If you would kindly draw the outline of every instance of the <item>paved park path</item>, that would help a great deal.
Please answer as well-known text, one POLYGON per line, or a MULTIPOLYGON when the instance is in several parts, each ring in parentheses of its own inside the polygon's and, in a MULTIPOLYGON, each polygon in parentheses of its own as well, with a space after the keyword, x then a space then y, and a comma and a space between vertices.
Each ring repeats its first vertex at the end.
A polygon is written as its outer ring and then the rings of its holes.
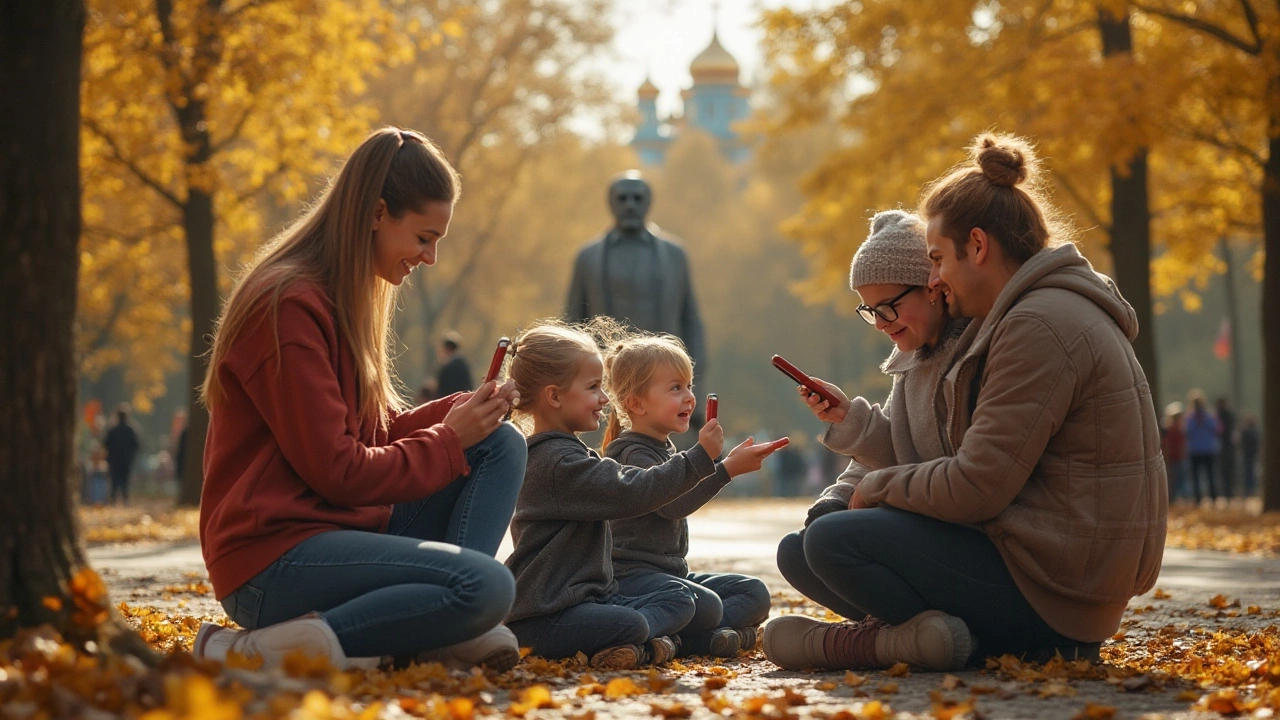
MULTIPOLYGON (((1137 639, 1172 625, 1182 634, 1201 629, 1233 628, 1259 630, 1277 623, 1276 612, 1280 610, 1280 561, 1273 558, 1168 548, 1157 588, 1169 597, 1157 600, 1154 592, 1133 600, 1123 631, 1137 639), (1216 611, 1208 601, 1217 594, 1263 609, 1260 615, 1216 611)), ((800 526, 806 502, 726 501, 714 503, 691 518, 691 565, 694 569, 744 572, 762 577, 775 591, 775 612, 786 610, 800 596, 786 584, 776 569, 774 554, 779 538, 800 526)), ((876 698, 909 715, 929 716, 931 691, 939 690, 942 675, 921 673, 891 679, 880 673, 864 673, 868 682, 857 690, 844 684, 844 673, 797 673, 780 670, 757 654, 726 663, 737 674, 719 693, 739 704, 754 696, 782 697, 787 691, 803 694, 805 703, 785 710, 798 717, 823 717, 876 698), (877 694, 874 689, 893 681, 899 686, 895 694, 877 694), (871 698, 856 695, 871 689, 871 698)), ((105 576, 115 601, 159 607, 183 614, 222 616, 213 596, 166 593, 165 588, 206 579, 198 544, 186 543, 108 546, 90 549, 90 563, 105 576)), ((977 708, 988 719, 1034 717, 1070 720, 1089 703, 1115 707, 1115 718, 1134 718, 1149 714, 1173 718, 1220 717, 1190 711, 1191 701, 1176 699, 1178 690, 1128 692, 1101 681, 1072 681, 1072 694, 1043 699, 1026 691, 1034 686, 1005 683, 982 670, 955 673, 967 685, 996 686, 997 692, 980 696, 977 708)), ((704 678, 689 673, 661 697, 648 695, 621 702, 576 698, 574 679, 540 678, 572 704, 557 710, 536 711, 542 717, 576 717, 591 709, 601 717, 650 717, 650 702, 680 703, 694 710, 694 717, 713 717, 699 697, 704 678)), ((963 687, 944 695, 962 701, 968 692, 963 687)), ((498 557, 504 557, 511 546, 505 544, 498 557)))

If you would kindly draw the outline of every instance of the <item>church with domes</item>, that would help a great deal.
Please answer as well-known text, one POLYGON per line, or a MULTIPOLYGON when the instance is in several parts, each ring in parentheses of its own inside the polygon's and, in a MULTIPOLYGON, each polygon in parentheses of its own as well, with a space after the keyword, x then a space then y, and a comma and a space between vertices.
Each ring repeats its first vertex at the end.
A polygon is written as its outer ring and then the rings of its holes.
POLYGON ((658 166, 663 164, 667 150, 680 133, 691 128, 707 133, 716 140, 724 156, 733 163, 748 158, 748 149, 732 125, 747 118, 750 112, 748 101, 749 91, 739 80, 740 68, 736 60, 721 44, 714 31, 711 42, 691 63, 692 86, 681 91, 684 113, 663 118, 658 116, 657 99, 660 90, 647 78, 638 91, 638 107, 641 119, 631 144, 645 165, 658 166))

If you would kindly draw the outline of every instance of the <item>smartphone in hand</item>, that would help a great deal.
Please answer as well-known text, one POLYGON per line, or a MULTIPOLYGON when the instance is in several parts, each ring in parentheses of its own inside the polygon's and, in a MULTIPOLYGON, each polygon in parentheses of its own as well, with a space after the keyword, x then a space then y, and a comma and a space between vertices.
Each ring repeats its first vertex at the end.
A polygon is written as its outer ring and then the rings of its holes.
POLYGON ((501 369, 511 342, 509 338, 504 336, 498 342, 488 370, 481 384, 487 383, 496 379, 501 369))
POLYGON ((718 395, 714 393, 707 394, 706 403, 706 417, 707 421, 717 419, 718 415, 718 395))
POLYGON ((779 355, 773 355, 772 364, 786 375, 799 384, 829 403, 829 408, 834 409, 840 405, 838 399, 805 373, 779 355))

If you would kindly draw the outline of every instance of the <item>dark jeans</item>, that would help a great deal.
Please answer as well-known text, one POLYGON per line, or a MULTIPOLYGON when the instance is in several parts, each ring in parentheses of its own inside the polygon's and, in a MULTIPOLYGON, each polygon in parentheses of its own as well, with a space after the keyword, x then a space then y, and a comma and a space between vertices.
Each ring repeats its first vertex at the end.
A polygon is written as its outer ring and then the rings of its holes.
POLYGON ((127 503, 129 499, 129 483, 131 471, 131 466, 109 466, 110 486, 109 504, 113 504, 118 495, 122 503, 127 503))
POLYGON ((474 638, 503 621, 514 599, 514 578, 494 556, 509 523, 524 474, 527 449, 523 436, 513 426, 506 424, 464 453, 473 472, 422 501, 395 505, 386 534, 349 530, 327 531, 304 540, 221 601, 225 611, 241 626, 252 629, 282 622, 310 612, 320 612, 336 633, 347 657, 411 655, 474 638))
POLYGON ((618 577, 619 593, 626 595, 637 595, 650 592, 673 580, 682 584, 692 593, 695 605, 693 617, 680 631, 683 654, 707 654, 710 650, 710 631, 722 627, 739 628, 758 625, 767 619, 771 603, 768 587, 760 579, 745 575, 726 573, 690 573, 683 578, 652 569, 638 569, 618 577))
POLYGON ((1200 479, 1203 474, 1206 482, 1207 497, 1212 500, 1216 500, 1218 493, 1214 468, 1215 456, 1211 455, 1198 455, 1194 454, 1189 457, 1189 479, 1194 501, 1199 504, 1202 496, 1200 479))
POLYGON ((590 655, 602 649, 619 645, 638 645, 656 637, 676 634, 694 615, 694 601, 690 590, 675 578, 670 578, 650 592, 637 596, 611 595, 579 604, 549 615, 526 618, 507 624, 517 637, 521 647, 531 647, 534 654, 549 658, 566 658, 581 652, 590 655))
MULTIPOLYGON (((979 530, 891 508, 874 508, 835 512, 816 519, 803 533, 803 559, 808 563, 809 575, 797 568, 794 549, 796 533, 783 540, 789 566, 784 576, 802 578, 801 583, 821 582, 799 590, 819 602, 834 598, 833 611, 856 620, 868 614, 896 626, 927 610, 937 609, 963 620, 974 635, 981 655, 1019 654, 1053 647, 1074 648, 1081 644, 1054 631, 1040 617, 1018 589, 995 545, 979 530)), ((780 546, 779 556, 782 563, 785 549, 780 546)))

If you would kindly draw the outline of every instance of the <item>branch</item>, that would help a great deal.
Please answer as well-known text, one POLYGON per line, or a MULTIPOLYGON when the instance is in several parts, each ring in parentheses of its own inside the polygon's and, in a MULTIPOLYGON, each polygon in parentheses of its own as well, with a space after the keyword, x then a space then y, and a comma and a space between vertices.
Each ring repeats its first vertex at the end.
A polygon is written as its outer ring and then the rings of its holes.
POLYGON ((226 147, 236 140, 256 107, 256 101, 260 96, 255 94, 252 99, 248 104, 240 118, 236 122, 231 132, 225 138, 211 145, 210 155, 215 155, 219 153, 226 147))
POLYGON ((1240 0, 1241 7, 1254 39, 1255 45, 1261 48, 1262 40, 1260 33, 1258 17, 1255 10, 1252 6, 1251 0, 1240 0))
POLYGON ((1112 229, 1111 224, 1104 221, 1095 211, 1093 207, 1064 175, 1055 171, 1051 171, 1051 175, 1060 187, 1065 190, 1088 217, 1091 223, 1101 228, 1110 236, 1112 229))
POLYGON ((84 122, 87 128, 104 141, 111 151, 113 158, 124 166, 143 183, 155 191, 180 211, 184 205, 183 201, 156 179, 150 176, 132 161, 126 158, 113 138, 108 135, 94 120, 85 117, 84 122))
POLYGON ((1219 39, 1231 46, 1251 55, 1257 55, 1261 53, 1262 47, 1260 41, 1249 44, 1223 28, 1196 18, 1172 12, 1135 2, 1132 6, 1143 12, 1181 24, 1193 30, 1199 31, 1219 39))

